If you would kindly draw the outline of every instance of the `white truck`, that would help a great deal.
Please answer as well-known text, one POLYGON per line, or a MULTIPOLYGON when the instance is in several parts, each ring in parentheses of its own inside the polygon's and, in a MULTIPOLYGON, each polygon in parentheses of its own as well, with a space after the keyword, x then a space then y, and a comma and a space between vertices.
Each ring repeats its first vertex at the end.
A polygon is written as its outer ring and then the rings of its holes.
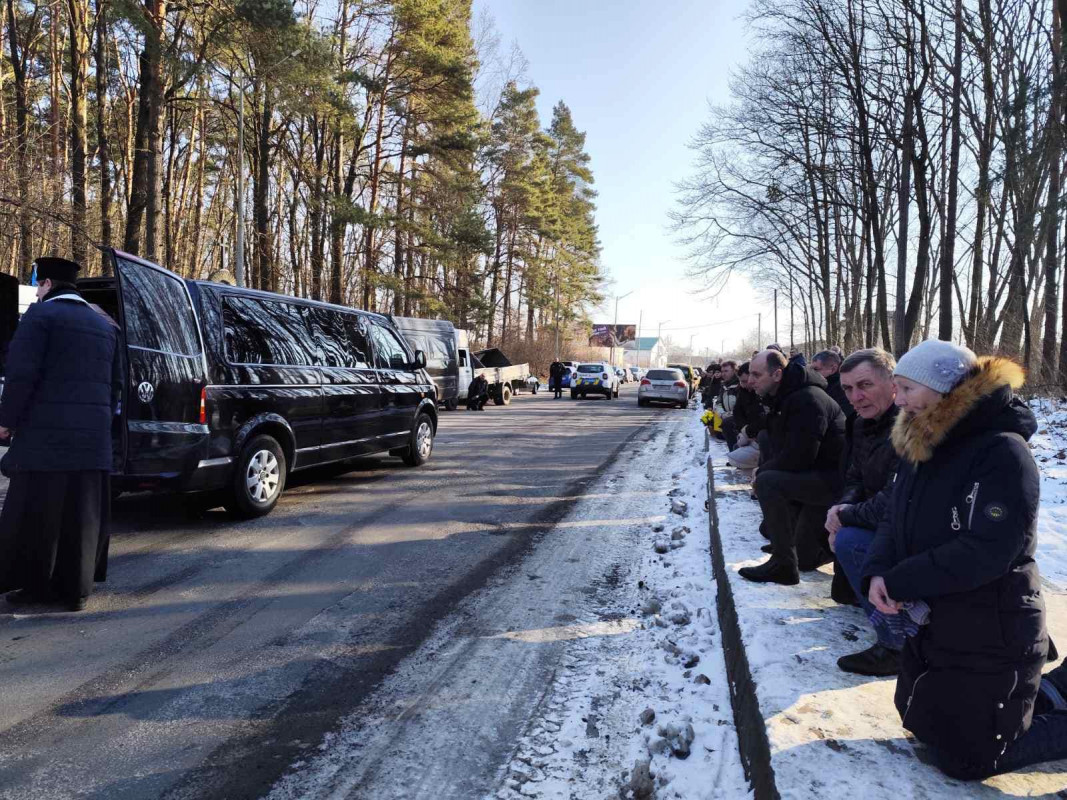
POLYGON ((466 401, 470 384, 476 375, 484 376, 489 385, 489 396, 496 405, 508 405, 516 392, 527 388, 527 379, 531 376, 528 364, 513 365, 498 348, 490 348, 473 353, 470 351, 468 331, 456 329, 456 349, 459 368, 458 388, 460 401, 466 401))

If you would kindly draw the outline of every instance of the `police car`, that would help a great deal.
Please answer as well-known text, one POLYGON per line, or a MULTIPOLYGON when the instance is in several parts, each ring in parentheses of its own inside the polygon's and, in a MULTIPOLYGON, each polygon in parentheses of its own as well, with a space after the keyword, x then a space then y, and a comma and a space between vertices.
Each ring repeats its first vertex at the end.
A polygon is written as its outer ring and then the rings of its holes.
POLYGON ((571 398, 576 399, 591 394, 602 394, 608 399, 617 398, 619 394, 619 378, 614 368, 605 362, 589 362, 579 364, 572 380, 571 389, 571 398))

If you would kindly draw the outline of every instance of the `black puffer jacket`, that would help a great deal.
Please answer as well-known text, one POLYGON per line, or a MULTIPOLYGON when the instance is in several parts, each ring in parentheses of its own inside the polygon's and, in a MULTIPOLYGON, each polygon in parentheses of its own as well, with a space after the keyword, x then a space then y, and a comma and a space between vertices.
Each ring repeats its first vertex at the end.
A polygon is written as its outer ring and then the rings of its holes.
POLYGON ((736 404, 734 408, 734 420, 739 430, 743 430, 748 437, 754 440, 760 431, 764 430, 765 426, 766 410, 759 397, 754 391, 739 387, 736 404))
POLYGON ((843 525, 876 530, 889 502, 892 491, 892 482, 899 465, 899 457, 893 447, 890 437, 899 410, 897 406, 892 406, 877 419, 869 420, 856 416, 849 418, 846 435, 844 490, 838 503, 849 505, 841 511, 839 517, 843 525))
POLYGON ((770 438, 771 458, 760 467, 761 471, 779 470, 796 472, 811 470, 839 472, 844 441, 845 417, 838 405, 826 392, 826 381, 816 371, 791 361, 783 371, 783 377, 776 394, 768 399, 767 429, 770 438))
POLYGON ((1023 369, 1003 358, 982 358, 976 371, 935 406, 912 417, 900 414, 891 438, 902 459, 888 511, 879 527, 864 568, 864 591, 873 576, 883 576, 889 596, 898 601, 924 600, 930 607, 930 622, 905 644, 895 701, 905 727, 934 749, 945 772, 958 778, 977 778, 992 774, 1004 749, 1030 726, 1041 672, 1049 647, 1039 572, 1034 558, 1040 485, 1039 474, 1026 442, 1037 428, 1033 414, 1012 394, 1024 381, 1023 369))
POLYGON ((61 290, 28 307, 10 344, 5 387, 0 406, 0 424, 14 431, 13 442, 3 461, 5 471, 110 471, 112 464, 112 421, 123 386, 117 327, 92 308, 74 290, 61 290))
POLYGON ((847 418, 855 414, 854 408, 848 400, 841 384, 841 378, 839 373, 835 373, 827 379, 827 392, 838 404, 847 418))

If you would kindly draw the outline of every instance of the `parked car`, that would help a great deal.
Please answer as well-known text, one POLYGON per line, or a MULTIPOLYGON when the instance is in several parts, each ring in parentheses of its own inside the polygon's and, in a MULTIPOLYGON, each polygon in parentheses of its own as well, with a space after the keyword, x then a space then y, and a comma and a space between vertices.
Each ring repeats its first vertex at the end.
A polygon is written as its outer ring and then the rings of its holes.
POLYGON ((689 400, 689 384, 682 371, 676 368, 649 369, 640 382, 638 390, 638 406, 648 406, 651 402, 662 403, 669 403, 684 408, 688 406, 689 400))
POLYGON ((401 457, 414 467, 430 459, 438 422, 434 386, 426 370, 425 353, 410 347, 388 317, 334 305, 204 281, 190 281, 156 265, 119 251, 105 250, 114 277, 83 279, 78 284, 85 299, 102 307, 118 324, 126 358, 126 392, 116 424, 114 482, 117 489, 215 492, 223 504, 239 517, 259 517, 273 510, 292 472, 314 466, 382 452, 401 457))
POLYGON ((689 386, 689 396, 691 397, 696 391, 698 386, 699 380, 696 376, 696 372, 692 366, 687 364, 668 364, 667 368, 680 370, 689 386))
POLYGON ((578 365, 578 362, 572 361, 562 361, 563 366, 566 368, 562 376, 561 383, 561 389, 567 389, 572 387, 577 369, 578 365))
POLYGON ((576 399, 591 394, 602 394, 608 399, 617 398, 619 394, 619 379, 612 367, 605 362, 579 363, 571 390, 571 398, 576 399))
POLYGON ((631 380, 635 381, 639 381, 643 378, 645 374, 645 370, 639 367, 634 366, 627 368, 629 373, 631 374, 631 380))
POLYGON ((389 317, 413 350, 422 350, 425 354, 427 362, 426 370, 437 388, 437 402, 450 411, 457 410, 459 398, 460 369, 457 354, 457 345, 458 341, 454 325, 450 321, 399 317, 389 317))

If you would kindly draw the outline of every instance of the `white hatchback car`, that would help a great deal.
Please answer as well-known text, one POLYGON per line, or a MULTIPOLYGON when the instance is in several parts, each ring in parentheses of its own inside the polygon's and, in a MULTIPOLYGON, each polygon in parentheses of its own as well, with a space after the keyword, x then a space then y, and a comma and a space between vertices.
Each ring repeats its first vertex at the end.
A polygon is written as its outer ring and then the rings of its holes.
POLYGON ((571 385, 571 398, 576 399, 591 394, 602 394, 608 399, 617 398, 619 394, 619 378, 614 369, 605 362, 579 363, 571 385))
POLYGON ((638 406, 645 406, 652 402, 663 402, 672 404, 683 408, 688 406, 689 398, 689 384, 680 370, 673 368, 662 368, 660 369, 649 369, 640 382, 638 393, 638 406))

